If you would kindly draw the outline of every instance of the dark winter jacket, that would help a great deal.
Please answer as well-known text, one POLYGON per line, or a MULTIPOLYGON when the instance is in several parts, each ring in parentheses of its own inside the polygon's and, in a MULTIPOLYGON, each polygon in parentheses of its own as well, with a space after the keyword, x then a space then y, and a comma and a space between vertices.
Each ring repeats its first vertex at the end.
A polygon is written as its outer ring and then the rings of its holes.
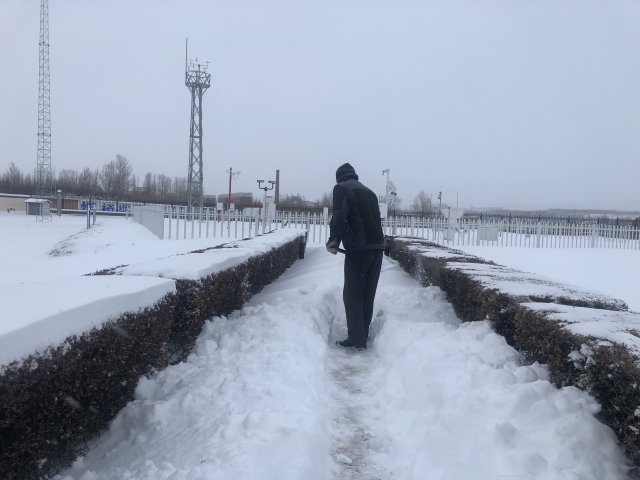
POLYGON ((330 225, 330 241, 335 241, 337 246, 341 241, 347 253, 371 250, 384 250, 384 236, 381 225, 380 213, 377 196, 359 181, 354 169, 350 164, 346 163, 337 169, 336 176, 337 185, 333 188, 333 214, 330 225))

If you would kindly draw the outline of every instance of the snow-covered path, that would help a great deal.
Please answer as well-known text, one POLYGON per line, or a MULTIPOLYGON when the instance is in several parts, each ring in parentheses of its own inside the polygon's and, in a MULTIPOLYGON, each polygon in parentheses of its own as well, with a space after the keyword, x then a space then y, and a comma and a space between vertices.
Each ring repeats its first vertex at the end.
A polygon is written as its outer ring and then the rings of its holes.
POLYGON ((625 479, 625 461, 611 432, 592 417, 598 406, 588 395, 574 388, 556 389, 548 382, 545 367, 522 364, 520 356, 483 322, 461 324, 438 289, 420 287, 388 259, 384 261, 368 352, 343 351, 332 345, 346 333, 341 295, 342 257, 329 255, 322 248, 311 247, 304 261, 299 261, 276 282, 252 299, 248 306, 227 318, 217 318, 208 323, 188 361, 140 382, 136 398, 120 414, 84 458, 59 477, 66 480, 129 479, 189 480, 204 479, 337 479, 546 479, 625 479))

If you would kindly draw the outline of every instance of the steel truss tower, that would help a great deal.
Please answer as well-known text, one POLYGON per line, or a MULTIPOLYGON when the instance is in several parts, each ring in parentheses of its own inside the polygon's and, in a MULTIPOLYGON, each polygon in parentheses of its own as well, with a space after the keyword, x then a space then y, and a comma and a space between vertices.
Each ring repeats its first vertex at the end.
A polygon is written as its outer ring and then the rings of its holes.
MULTIPOLYGON (((37 187, 36 198, 42 200, 49 197, 52 193, 51 141, 50 85, 49 52, 49 15, 48 0, 41 0, 40 15, 39 60, 39 85, 38 108, 38 136, 37 159, 37 187)), ((38 206, 37 220, 51 220, 51 214, 47 204, 43 203, 38 206)))
POLYGON ((196 213, 200 212, 203 206, 203 178, 202 135, 202 99, 203 95, 210 86, 211 74, 207 73, 208 63, 202 64, 197 63, 197 59, 187 65, 187 49, 185 52, 185 83, 191 94, 191 110, 190 133, 189 160, 188 185, 188 202, 189 212, 196 213))

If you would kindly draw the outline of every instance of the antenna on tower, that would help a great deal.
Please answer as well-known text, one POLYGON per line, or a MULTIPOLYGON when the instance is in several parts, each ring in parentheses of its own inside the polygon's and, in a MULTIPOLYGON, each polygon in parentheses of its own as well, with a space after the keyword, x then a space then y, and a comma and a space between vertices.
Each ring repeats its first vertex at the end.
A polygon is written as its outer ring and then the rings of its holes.
POLYGON ((192 214, 201 212, 204 198, 203 191, 203 170, 202 147, 202 99, 203 95, 210 86, 211 80, 211 74, 207 73, 208 63, 203 65, 192 62, 189 65, 188 58, 188 37, 185 52, 185 83, 191 94, 191 110, 190 133, 189 161, 188 182, 188 209, 192 214))
POLYGON ((48 199, 52 193, 51 143, 50 83, 49 54, 49 15, 48 0, 41 0, 40 15, 39 54, 39 84, 38 107, 38 132, 37 161, 36 178, 37 176, 36 201, 36 220, 52 220, 48 199))

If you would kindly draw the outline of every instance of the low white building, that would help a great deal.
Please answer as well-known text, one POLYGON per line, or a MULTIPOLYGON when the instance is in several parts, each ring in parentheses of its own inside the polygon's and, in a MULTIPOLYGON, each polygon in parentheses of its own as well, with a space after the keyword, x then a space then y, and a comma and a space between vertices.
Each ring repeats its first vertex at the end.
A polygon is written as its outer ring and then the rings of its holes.
POLYGON ((28 198, 22 202, 26 207, 26 214, 31 215, 50 216, 50 202, 48 199, 36 198, 28 198))
POLYGON ((0 212, 4 211, 8 212, 12 211, 21 212, 19 213, 25 212, 25 200, 30 198, 30 195, 0 193, 0 212))

